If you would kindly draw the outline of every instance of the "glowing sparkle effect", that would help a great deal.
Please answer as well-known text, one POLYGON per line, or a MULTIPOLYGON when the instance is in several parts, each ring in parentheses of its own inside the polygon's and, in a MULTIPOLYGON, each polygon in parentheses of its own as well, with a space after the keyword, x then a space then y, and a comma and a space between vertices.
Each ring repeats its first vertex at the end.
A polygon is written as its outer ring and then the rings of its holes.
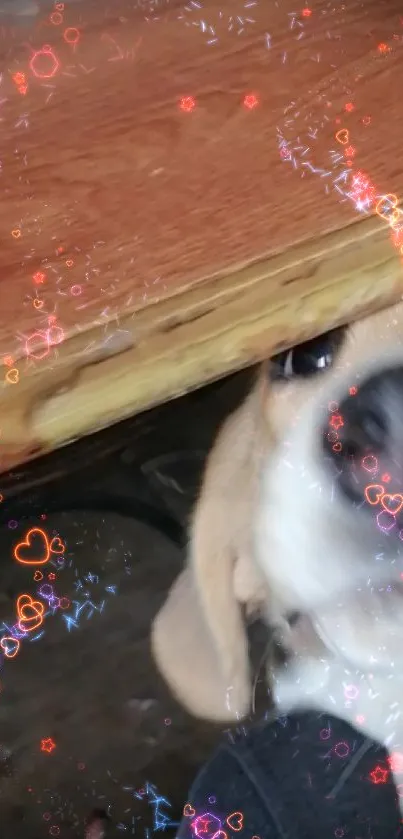
POLYGON ((190 0, 183 7, 178 16, 178 20, 182 22, 187 26, 193 27, 199 30, 205 38, 208 45, 218 44, 223 35, 228 33, 232 34, 241 35, 256 23, 253 13, 253 9, 257 6, 257 0, 245 0, 239 3, 237 11, 232 14, 222 9, 218 9, 214 15, 212 15, 212 8, 210 5, 205 14, 204 9, 204 3, 199 0, 190 0))
POLYGON ((60 68, 60 64, 59 60, 56 56, 54 51, 50 45, 45 44, 42 48, 34 52, 33 56, 30 60, 29 65, 33 75, 38 79, 50 79, 54 77, 60 68))
POLYGON ((195 109, 196 105, 196 100, 191 96, 182 96, 179 103, 179 108, 183 111, 189 113, 193 111, 195 109))
POLYGON ((389 771, 385 768, 378 765, 370 772, 370 779, 372 783, 376 785, 380 784, 384 784, 387 782, 389 775, 389 771))
POLYGON ((56 745, 54 741, 50 737, 48 738, 42 739, 41 744, 41 751, 45 752, 50 754, 56 747, 56 745))
POLYGON ((248 93, 250 94, 246 94, 244 98, 243 103, 245 107, 246 108, 250 110, 255 109, 259 104, 259 100, 258 96, 254 93, 248 93))

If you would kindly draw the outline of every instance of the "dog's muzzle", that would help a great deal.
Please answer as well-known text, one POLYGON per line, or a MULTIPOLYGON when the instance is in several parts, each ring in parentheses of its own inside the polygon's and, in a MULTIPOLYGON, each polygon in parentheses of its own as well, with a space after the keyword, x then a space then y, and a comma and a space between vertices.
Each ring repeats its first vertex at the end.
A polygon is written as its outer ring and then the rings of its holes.
POLYGON ((358 386, 352 385, 347 395, 337 403, 329 403, 326 421, 322 433, 323 454, 331 466, 337 489, 347 501, 371 511, 377 518, 378 526, 385 531, 398 525, 403 526, 403 365, 383 369, 370 376, 358 386))

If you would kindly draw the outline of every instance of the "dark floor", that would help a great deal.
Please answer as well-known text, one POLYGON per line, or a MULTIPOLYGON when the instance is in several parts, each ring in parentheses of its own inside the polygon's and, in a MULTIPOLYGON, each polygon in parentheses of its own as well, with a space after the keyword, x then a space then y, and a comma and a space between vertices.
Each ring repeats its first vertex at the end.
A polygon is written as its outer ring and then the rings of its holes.
MULTIPOLYGON (((175 702, 157 674, 149 652, 149 625, 169 586, 183 564, 183 550, 175 541, 186 521, 197 488, 205 453, 223 416, 235 405, 247 386, 250 374, 239 375, 82 442, 6 477, 0 485, 5 498, 0 532, 1 565, 0 598, 0 636, 9 655, 13 651, 4 637, 12 632, 18 595, 25 594, 46 605, 45 594, 65 599, 48 613, 41 627, 28 633, 14 658, 3 657, 0 703, 0 839, 38 839, 49 836, 84 837, 84 821, 93 808, 103 808, 110 817, 108 836, 134 835, 151 839, 153 832, 179 820, 192 778, 222 733, 219 728, 190 718, 175 702), (43 528, 50 539, 58 535, 67 548, 54 566, 20 565, 13 557, 13 550, 31 527, 43 528), (160 505, 161 519, 154 522, 171 536, 132 518, 138 502, 160 505), (35 569, 45 574, 42 580, 34 580, 35 569)), ((29 603, 22 615, 35 620, 35 608, 29 603)), ((39 536, 29 550, 41 550, 39 536)))

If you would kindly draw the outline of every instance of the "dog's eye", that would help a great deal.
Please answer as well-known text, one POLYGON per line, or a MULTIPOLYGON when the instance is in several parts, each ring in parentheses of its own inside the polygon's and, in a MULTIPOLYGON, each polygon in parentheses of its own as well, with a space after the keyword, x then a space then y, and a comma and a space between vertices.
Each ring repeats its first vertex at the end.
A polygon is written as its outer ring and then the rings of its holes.
POLYGON ((290 379, 294 377, 308 377, 331 367, 345 337, 346 328, 342 327, 328 332, 320 336, 274 356, 271 363, 271 371, 270 375, 272 379, 290 379))

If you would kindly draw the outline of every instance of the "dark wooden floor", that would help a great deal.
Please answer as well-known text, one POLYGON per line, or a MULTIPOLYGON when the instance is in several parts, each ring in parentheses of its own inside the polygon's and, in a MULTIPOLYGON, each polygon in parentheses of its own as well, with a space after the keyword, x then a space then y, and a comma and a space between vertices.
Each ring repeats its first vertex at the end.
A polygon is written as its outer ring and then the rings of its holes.
POLYGON ((56 594, 72 601, 69 609, 57 609, 43 621, 44 635, 33 642, 24 640, 15 659, 5 659, 0 678, 0 787, 2 839, 41 839, 48 836, 83 837, 83 822, 93 808, 101 807, 110 813, 109 836, 144 835, 156 828, 152 796, 162 795, 172 806, 160 805, 160 819, 178 820, 195 773, 222 734, 220 728, 191 719, 170 696, 156 672, 149 651, 149 624, 185 559, 179 541, 196 492, 205 455, 221 420, 245 392, 251 372, 236 376, 74 445, 3 479, 0 486, 4 496, 0 534, 0 617, 10 628, 15 619, 15 602, 22 592, 38 597, 42 585, 53 585, 56 594), (13 560, 13 549, 31 527, 42 527, 50 539, 57 535, 66 545, 63 568, 53 568, 57 579, 51 580, 34 581, 32 569, 13 560), (159 509, 155 522, 160 530, 135 520, 134 514, 159 509), (55 746, 49 753, 40 748, 50 737, 55 746), (147 790, 136 799, 133 791, 147 790), (166 525, 169 539, 162 531, 166 525))

